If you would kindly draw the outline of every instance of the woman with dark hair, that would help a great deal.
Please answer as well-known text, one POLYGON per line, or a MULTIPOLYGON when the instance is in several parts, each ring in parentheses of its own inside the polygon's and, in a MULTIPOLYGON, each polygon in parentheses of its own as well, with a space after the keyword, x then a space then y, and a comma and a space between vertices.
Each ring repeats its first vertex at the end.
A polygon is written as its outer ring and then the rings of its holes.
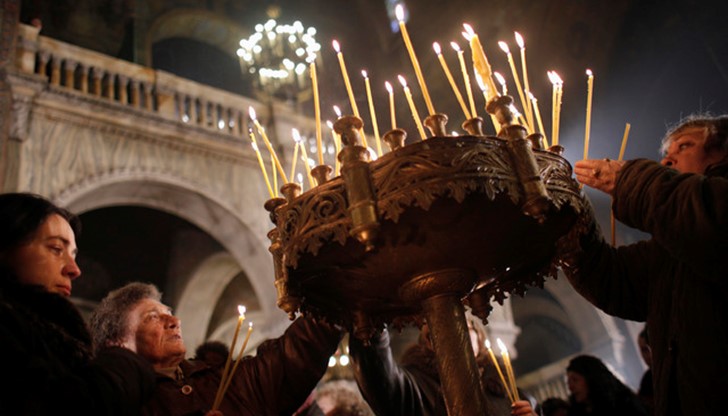
POLYGON ((141 404, 154 388, 154 375, 148 363, 131 351, 121 348, 106 349, 93 358, 91 337, 81 315, 69 300, 73 281, 82 274, 75 260, 77 250, 75 238, 80 229, 80 221, 76 216, 39 196, 25 193, 0 194, 0 356, 4 358, 3 375, 8 382, 0 392, 0 414, 15 415, 76 414, 130 415, 138 414, 141 404))
POLYGON ((634 392, 616 378, 599 358, 587 355, 581 355, 572 359, 567 368, 567 383, 571 394, 569 398, 570 404, 568 415, 573 416, 597 415, 646 416, 647 412, 634 392))

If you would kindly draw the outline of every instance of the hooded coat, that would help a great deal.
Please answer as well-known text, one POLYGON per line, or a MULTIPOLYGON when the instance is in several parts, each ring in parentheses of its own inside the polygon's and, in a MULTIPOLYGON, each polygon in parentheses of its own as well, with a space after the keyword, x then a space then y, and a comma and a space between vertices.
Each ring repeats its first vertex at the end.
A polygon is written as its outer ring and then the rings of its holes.
POLYGON ((651 234, 652 239, 614 248, 605 241, 594 220, 579 242, 581 251, 564 269, 574 288, 593 304, 608 314, 631 320, 647 322, 652 353, 652 365, 655 400, 655 415, 699 415, 720 414, 724 412, 724 396, 728 388, 728 245, 728 161, 708 168, 705 175, 683 174, 652 161, 635 160, 625 163, 616 181, 613 203, 614 217, 629 226, 651 234))

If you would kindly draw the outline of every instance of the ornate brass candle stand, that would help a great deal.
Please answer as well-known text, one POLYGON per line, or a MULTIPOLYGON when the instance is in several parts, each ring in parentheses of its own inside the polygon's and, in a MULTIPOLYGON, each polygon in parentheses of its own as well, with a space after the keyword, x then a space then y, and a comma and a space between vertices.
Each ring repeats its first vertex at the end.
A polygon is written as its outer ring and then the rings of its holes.
POLYGON ((392 150, 373 162, 360 142, 361 119, 350 116, 340 118, 335 125, 344 146, 339 155, 342 176, 319 182, 319 186, 298 195, 293 192, 284 193, 286 200, 274 199, 265 204, 276 227, 269 235, 274 260, 279 307, 293 316, 298 311, 352 328, 354 336, 366 341, 386 324, 396 327, 425 320, 430 327, 448 411, 453 415, 486 415, 487 404, 483 395, 465 321, 463 302, 470 304, 476 314, 486 320, 492 298, 500 302, 509 292, 522 294, 529 285, 542 285, 546 277, 555 277, 557 257, 556 241, 568 234, 584 210, 579 188, 572 176, 571 166, 558 154, 540 149, 540 135, 527 135, 526 129, 514 122, 510 97, 500 97, 488 104, 488 111, 496 116, 501 127, 498 137, 482 137, 482 120, 469 120, 467 129, 471 136, 445 137, 445 118, 432 115, 426 123, 436 137, 403 146, 407 134, 398 128, 383 135, 392 150))

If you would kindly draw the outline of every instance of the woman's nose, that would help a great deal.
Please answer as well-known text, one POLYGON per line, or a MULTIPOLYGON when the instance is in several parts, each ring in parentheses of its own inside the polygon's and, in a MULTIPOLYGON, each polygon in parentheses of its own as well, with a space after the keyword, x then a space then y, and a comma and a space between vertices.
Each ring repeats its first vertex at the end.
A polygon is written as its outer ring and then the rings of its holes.
POLYGON ((70 257, 64 267, 63 272, 68 277, 72 280, 76 279, 81 275, 81 271, 79 267, 74 258, 70 257))
POLYGON ((675 162, 672 158, 666 157, 662 159, 660 163, 664 166, 671 167, 673 166, 675 162))

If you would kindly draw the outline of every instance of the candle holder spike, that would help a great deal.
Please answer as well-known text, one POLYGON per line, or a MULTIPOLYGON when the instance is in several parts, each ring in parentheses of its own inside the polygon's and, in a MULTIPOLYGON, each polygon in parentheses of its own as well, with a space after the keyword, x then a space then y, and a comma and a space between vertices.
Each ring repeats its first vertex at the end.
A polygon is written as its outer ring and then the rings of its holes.
POLYGON ((373 250, 378 231, 379 225, 376 207, 376 199, 369 168, 369 150, 361 145, 360 132, 364 124, 357 116, 345 116, 338 119, 334 124, 334 129, 341 137, 343 148, 338 156, 341 163, 341 175, 345 181, 349 211, 353 226, 349 233, 365 246, 366 251, 373 250))
POLYGON ((483 131, 484 124, 484 120, 480 117, 476 117, 467 120, 462 123, 462 128, 467 131, 470 135, 477 136, 484 136, 484 129, 483 131))
POLYGON ((440 113, 436 113, 426 117, 424 121, 424 125, 428 128, 433 136, 442 137, 448 136, 446 129, 448 118, 445 114, 440 113))
POLYGON ((300 184, 293 182, 282 184, 281 188, 281 192, 284 196, 286 202, 290 202, 301 194, 302 189, 300 184))
POLYGON ((392 152, 404 147, 405 142, 407 137, 407 134, 405 130, 397 128, 389 131, 385 133, 382 139, 388 146, 392 152))
POLYGON ((333 168, 329 165, 318 165, 311 170, 311 174, 314 178, 319 186, 323 185, 324 183, 328 182, 330 176, 333 172, 333 168))

